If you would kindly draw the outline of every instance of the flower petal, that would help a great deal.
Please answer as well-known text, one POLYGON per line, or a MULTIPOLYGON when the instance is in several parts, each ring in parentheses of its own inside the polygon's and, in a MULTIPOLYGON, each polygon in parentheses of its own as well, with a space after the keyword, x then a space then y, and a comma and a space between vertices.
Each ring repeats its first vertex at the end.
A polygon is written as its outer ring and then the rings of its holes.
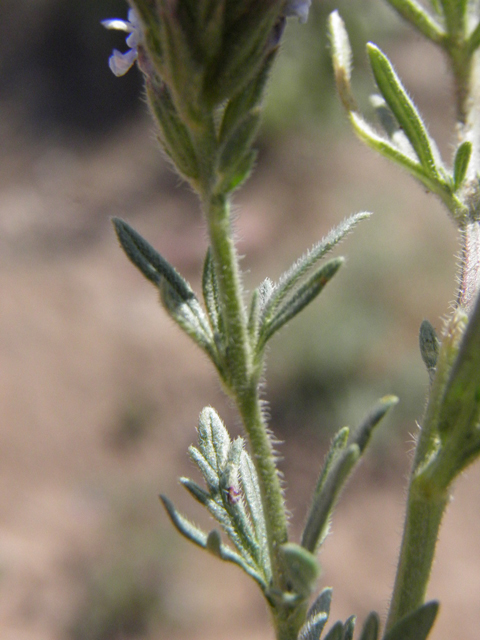
POLYGON ((109 66, 112 72, 118 77, 122 76, 132 67, 135 62, 137 58, 137 52, 135 49, 131 49, 124 53, 122 53, 116 49, 114 49, 109 59, 109 66))
POLYGON ((117 30, 123 31, 128 33, 132 32, 132 26, 129 22, 116 18, 111 19, 106 19, 101 21, 101 23, 106 29, 117 30))

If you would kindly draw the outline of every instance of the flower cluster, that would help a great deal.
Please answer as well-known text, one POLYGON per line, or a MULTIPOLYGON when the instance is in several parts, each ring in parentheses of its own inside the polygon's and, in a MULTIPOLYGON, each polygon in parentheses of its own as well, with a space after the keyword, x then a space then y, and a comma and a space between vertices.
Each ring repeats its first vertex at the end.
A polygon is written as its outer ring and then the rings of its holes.
POLYGON ((100 22, 105 28, 110 29, 123 31, 127 33, 126 43, 129 48, 125 53, 121 53, 118 49, 114 49, 109 59, 109 66, 112 72, 117 76, 123 76, 133 65, 138 57, 137 47, 141 37, 141 31, 139 21, 135 11, 131 8, 128 13, 128 20, 126 21, 119 19, 107 19, 100 22))
MULTIPOLYGON (((106 19, 100 22, 107 29, 123 31, 127 33, 126 43, 129 48, 124 54, 115 48, 109 59, 109 66, 112 72, 118 77, 125 75, 138 59, 138 52, 137 47, 141 40, 141 26, 137 15, 134 9, 128 10, 128 19, 124 20, 115 18, 111 19, 106 19)), ((288 0, 282 12, 280 13, 279 20, 283 20, 286 17, 297 17, 302 24, 307 21, 312 0, 288 0)))

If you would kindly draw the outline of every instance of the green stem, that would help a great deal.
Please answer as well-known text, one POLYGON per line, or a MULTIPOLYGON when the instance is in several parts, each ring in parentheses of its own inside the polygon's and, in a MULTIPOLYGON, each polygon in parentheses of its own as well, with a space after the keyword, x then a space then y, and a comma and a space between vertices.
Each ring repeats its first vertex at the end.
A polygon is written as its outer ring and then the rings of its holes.
POLYGON ((444 511, 448 503, 448 491, 437 491, 431 483, 427 483, 420 475, 412 478, 409 491, 407 511, 400 555, 395 584, 386 626, 386 630, 390 629, 397 621, 423 604, 432 566, 439 529, 444 511))
POLYGON ((274 453, 261 408, 257 383, 253 382, 249 388, 241 389, 237 392, 237 401, 244 425, 248 435, 259 479, 266 522, 267 533, 272 570, 273 587, 282 590, 286 588, 280 556, 280 546, 287 541, 287 523, 283 496, 276 466, 274 453))
POLYGON ((224 318, 230 390, 237 403, 249 441, 259 479, 265 516, 273 578, 273 587, 280 590, 285 588, 279 553, 280 546, 287 541, 287 522, 283 497, 272 445, 262 413, 258 387, 259 368, 254 365, 252 352, 248 336, 246 314, 241 293, 241 285, 238 258, 232 236, 231 221, 228 198, 223 195, 212 195, 209 202, 204 204, 214 263, 216 269, 224 318))

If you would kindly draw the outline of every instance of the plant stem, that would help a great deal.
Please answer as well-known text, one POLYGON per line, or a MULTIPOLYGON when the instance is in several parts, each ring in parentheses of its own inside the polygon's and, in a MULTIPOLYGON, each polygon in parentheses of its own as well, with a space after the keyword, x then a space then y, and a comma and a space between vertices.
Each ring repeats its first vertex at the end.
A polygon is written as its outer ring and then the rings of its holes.
POLYGON ((280 590, 285 589, 279 554, 280 546, 287 541, 287 522, 283 496, 270 437, 262 413, 258 387, 259 368, 254 365, 248 335, 245 308, 242 300, 240 274, 237 254, 233 243, 228 197, 221 195, 212 195, 205 207, 213 258, 217 274, 226 333, 230 379, 230 391, 235 399, 247 434, 259 480, 265 517, 273 579, 273 587, 280 590))
POLYGON ((444 511, 448 503, 448 491, 439 491, 420 476, 413 476, 410 484, 406 517, 398 568, 386 626, 387 631, 400 619, 423 604, 432 566, 439 529, 444 511))

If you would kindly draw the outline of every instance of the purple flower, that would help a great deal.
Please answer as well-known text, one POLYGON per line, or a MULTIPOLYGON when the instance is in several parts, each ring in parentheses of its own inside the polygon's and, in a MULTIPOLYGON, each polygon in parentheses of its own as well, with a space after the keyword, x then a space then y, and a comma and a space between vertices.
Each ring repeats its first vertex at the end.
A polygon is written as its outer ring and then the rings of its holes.
POLYGON ((288 0, 285 7, 284 12, 284 16, 298 16, 300 23, 304 23, 308 20, 308 15, 312 0, 288 0))
POLYGON ((126 38, 126 45, 131 48, 124 53, 122 53, 116 49, 113 50, 112 54, 109 58, 109 66, 112 72, 117 76, 123 76, 133 65, 138 58, 137 46, 141 39, 141 30, 138 18, 134 10, 130 9, 128 13, 128 20, 126 21, 119 19, 107 19, 100 22, 105 28, 124 31, 129 34, 126 38))

